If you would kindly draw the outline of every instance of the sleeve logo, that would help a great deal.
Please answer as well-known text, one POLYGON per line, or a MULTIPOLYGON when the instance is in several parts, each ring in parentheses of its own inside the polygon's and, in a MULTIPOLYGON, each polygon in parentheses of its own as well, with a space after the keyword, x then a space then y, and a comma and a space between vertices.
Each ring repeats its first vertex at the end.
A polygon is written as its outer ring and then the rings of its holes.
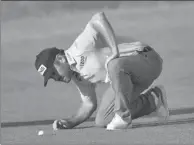
POLYGON ((66 50, 65 54, 69 64, 71 65, 76 63, 74 59, 71 55, 72 54, 69 54, 66 50))
POLYGON ((41 65, 40 66, 38 70, 38 71, 41 75, 45 75, 44 74, 47 69, 43 64, 41 65))

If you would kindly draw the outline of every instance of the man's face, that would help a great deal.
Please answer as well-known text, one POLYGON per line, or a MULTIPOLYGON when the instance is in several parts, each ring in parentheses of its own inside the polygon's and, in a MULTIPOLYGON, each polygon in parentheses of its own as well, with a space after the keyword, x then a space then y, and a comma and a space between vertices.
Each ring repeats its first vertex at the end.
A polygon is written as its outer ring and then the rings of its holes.
POLYGON ((67 83, 69 83, 71 81, 72 73, 72 72, 69 65, 65 60, 64 56, 60 55, 58 55, 55 60, 54 65, 55 68, 57 72, 59 77, 58 76, 58 80, 55 81, 61 81, 67 83))

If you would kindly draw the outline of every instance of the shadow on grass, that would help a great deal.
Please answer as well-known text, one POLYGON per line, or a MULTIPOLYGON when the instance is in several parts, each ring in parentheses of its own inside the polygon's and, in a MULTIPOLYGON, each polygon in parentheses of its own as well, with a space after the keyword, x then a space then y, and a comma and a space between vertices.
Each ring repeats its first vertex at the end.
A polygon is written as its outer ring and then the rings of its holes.
POLYGON ((156 126, 154 127, 159 126, 163 126, 172 125, 185 124, 194 123, 194 117, 190 117, 192 118, 180 119, 171 120, 166 122, 154 122, 140 123, 134 123, 132 128, 134 129, 144 127, 152 127, 156 126))
MULTIPOLYGON (((54 119, 49 119, 51 120, 39 120, 29 121, 8 122, 2 122, 1 125, 2 128, 10 127, 14 127, 29 126, 45 125, 49 125, 53 123, 54 119)), ((145 127, 163 125, 181 124, 192 123, 194 123, 194 117, 187 119, 176 120, 167 122, 168 123, 156 123, 158 122, 145 123, 145 124, 143 123, 139 124, 141 123, 135 124, 134 123, 133 128, 145 127)), ((190 108, 182 108, 178 109, 170 110, 170 115, 174 115, 189 114, 194 113, 194 107, 190 108)), ((90 122, 96 120, 94 119, 96 118, 92 117, 87 120, 87 122, 90 122)), ((83 128, 89 128, 94 126, 89 126, 91 127, 77 127, 74 129, 83 128)))
POLYGON ((75 129, 84 129, 96 127, 93 125, 94 126, 91 125, 89 126, 79 126, 72 128, 75 129))

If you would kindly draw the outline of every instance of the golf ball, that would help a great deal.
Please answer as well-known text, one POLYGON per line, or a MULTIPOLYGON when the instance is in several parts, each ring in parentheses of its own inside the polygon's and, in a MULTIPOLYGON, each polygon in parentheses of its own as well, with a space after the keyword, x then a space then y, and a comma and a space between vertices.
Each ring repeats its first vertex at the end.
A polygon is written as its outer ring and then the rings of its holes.
POLYGON ((41 130, 39 132, 38 130, 38 135, 41 136, 45 133, 43 132, 45 131, 41 130))

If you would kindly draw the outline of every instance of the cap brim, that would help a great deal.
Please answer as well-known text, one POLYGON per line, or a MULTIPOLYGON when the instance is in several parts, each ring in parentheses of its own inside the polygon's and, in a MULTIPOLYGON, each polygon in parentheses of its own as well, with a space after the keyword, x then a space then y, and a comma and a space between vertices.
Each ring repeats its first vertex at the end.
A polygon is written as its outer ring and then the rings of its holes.
POLYGON ((48 80, 45 76, 44 78, 44 87, 46 87, 49 79, 48 80))
POLYGON ((49 79, 50 79, 52 73, 52 69, 50 69, 49 71, 48 69, 48 73, 47 71, 44 77, 44 87, 46 87, 49 79))

